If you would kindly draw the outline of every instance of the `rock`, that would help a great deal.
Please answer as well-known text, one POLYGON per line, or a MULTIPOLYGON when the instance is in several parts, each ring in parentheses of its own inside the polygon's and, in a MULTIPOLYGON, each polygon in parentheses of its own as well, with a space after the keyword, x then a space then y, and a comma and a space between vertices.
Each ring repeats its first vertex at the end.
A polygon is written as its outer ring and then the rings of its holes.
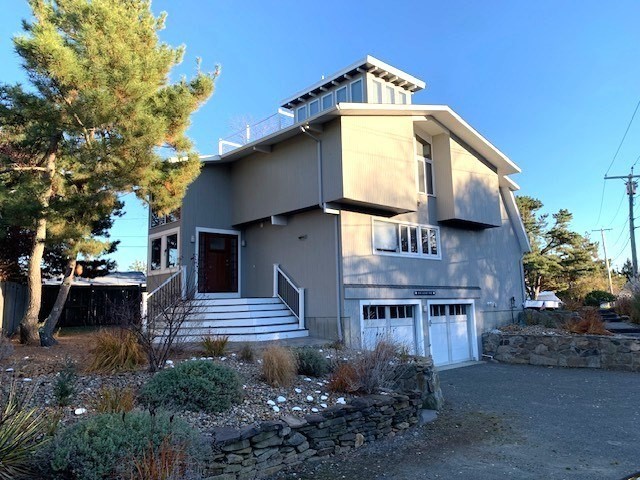
POLYGON ((328 399, 328 396, 327 395, 323 395, 319 398, 322 400, 323 400, 323 401, 328 399))
POLYGON ((278 403, 282 403, 286 402, 286 398, 283 396, 278 396, 276 400, 277 400, 278 403))
POLYGON ((435 421, 437 419, 438 413, 436 410, 425 409, 421 409, 419 413, 419 425, 424 425, 431 422, 435 421))
POLYGON ((271 406, 275 406, 276 404, 273 400, 269 400, 268 399, 267 404, 271 406))
POLYGON ((307 377, 303 379, 305 380, 303 381, 311 382, 312 380, 313 379, 307 377))
POLYGON ((88 411, 87 410, 86 408, 77 408, 74 410, 74 414, 79 416, 84 414, 88 411))
POLYGON ((31 382, 33 381, 32 378, 23 378, 23 382, 31 382))
POLYGON ((296 406, 292 408, 292 411, 302 411, 302 408, 297 406, 296 406))
POLYGON ((169 365, 173 365, 174 363, 174 361, 172 360, 166 360, 166 364, 169 365))
POLYGON ((14 369, 12 368, 8 368, 4 371, 11 373, 9 372, 14 372, 14 369))
POLYGON ((295 388, 294 391, 299 394, 303 392, 302 391, 300 388, 295 388))
POLYGON ((336 401, 337 404, 342 404, 342 405, 346 404, 346 402, 344 398, 345 397, 339 397, 336 401))
POLYGON ((307 402, 312 402, 314 401, 314 397, 310 395, 309 394, 306 398, 307 402))
POLYGON ((365 437, 361 433, 357 433, 355 437, 355 448, 359 448, 360 447, 363 445, 365 441, 365 437))
POLYGON ((299 428, 307 424, 306 420, 303 419, 292 415, 284 415, 283 414, 282 419, 289 427, 294 428, 299 428))
POLYGON ((272 406, 273 411, 277 413, 280 412, 280 408, 278 406, 274 405, 275 406, 272 406))
POLYGON ((311 410, 314 414, 315 413, 319 412, 319 409, 315 407, 311 408, 311 410))
POLYGON ((320 405, 322 408, 326 408, 329 406, 325 403, 321 403, 320 405))

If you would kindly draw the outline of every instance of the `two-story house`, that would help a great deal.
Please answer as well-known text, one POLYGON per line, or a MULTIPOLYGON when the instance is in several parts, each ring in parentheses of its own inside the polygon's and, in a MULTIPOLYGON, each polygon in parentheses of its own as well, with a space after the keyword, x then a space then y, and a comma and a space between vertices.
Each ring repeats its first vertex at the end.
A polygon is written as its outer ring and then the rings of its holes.
POLYGON ((425 87, 424 82, 373 57, 368 56, 282 101, 278 127, 252 135, 249 127, 241 140, 222 142, 221 154, 203 157, 202 173, 189 188, 180 211, 168 218, 153 217, 149 233, 150 244, 148 282, 151 291, 184 265, 183 281, 189 281, 206 306, 189 335, 194 338, 206 332, 228 334, 232 340, 255 340, 310 335, 327 338, 343 338, 347 345, 368 347, 387 335, 419 354, 433 355, 436 365, 451 364, 479 358, 479 333, 514 320, 525 298, 521 260, 529 245, 513 195, 519 187, 508 177, 521 169, 447 106, 415 104, 412 96, 425 87))

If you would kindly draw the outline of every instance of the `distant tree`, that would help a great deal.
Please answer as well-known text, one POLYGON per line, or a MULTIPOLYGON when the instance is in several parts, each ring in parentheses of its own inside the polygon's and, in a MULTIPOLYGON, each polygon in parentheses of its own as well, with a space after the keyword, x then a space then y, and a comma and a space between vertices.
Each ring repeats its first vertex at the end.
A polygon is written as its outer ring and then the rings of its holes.
POLYGON ((21 324, 21 340, 30 343, 36 342, 41 296, 41 265, 48 233, 64 240, 71 262, 77 253, 90 248, 92 240, 86 233, 100 217, 84 214, 111 204, 116 208, 115 193, 134 192, 143 201, 153 196, 154 211, 167 213, 179 206, 187 187, 199 172, 200 162, 186 134, 191 115, 212 93, 217 72, 206 74, 198 71, 194 78, 171 83, 169 73, 183 59, 184 47, 175 49, 159 41, 157 32, 163 28, 166 15, 154 16, 148 0, 29 0, 34 19, 23 23, 25 33, 14 38, 15 49, 28 75, 30 88, 19 85, 0 85, 0 212, 6 214, 5 221, 33 232, 32 243, 28 258, 27 275, 29 298, 27 310, 21 324), (53 232, 64 218, 74 218, 66 236, 53 232), (77 203, 80 198, 93 199, 84 204, 77 203), (178 160, 164 161, 171 154, 178 160))
POLYGON ((147 269, 147 265, 145 261, 140 260, 136 259, 128 267, 129 271, 134 271, 139 272, 146 273, 147 269))
POLYGON ((631 260, 627 259, 620 270, 619 273, 624 276, 627 280, 631 280, 633 277, 633 265, 631 260))
POLYGON ((597 243, 591 242, 588 238, 570 230, 572 215, 567 209, 561 209, 550 217, 554 219, 550 223, 548 215, 539 213, 543 206, 540 200, 527 196, 520 196, 516 199, 531 246, 531 252, 526 254, 523 259, 526 286, 529 296, 535 299, 541 290, 566 290, 579 279, 598 270, 600 263, 597 259, 597 243))

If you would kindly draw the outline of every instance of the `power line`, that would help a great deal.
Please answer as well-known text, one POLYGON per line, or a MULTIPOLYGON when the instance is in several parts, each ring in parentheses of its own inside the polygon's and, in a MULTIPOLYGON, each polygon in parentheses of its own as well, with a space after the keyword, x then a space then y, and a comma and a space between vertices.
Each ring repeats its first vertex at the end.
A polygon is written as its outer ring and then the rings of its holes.
POLYGON ((596 224, 599 224, 602 212, 603 205, 605 192, 606 184, 606 180, 607 179, 603 180, 603 185, 601 195, 601 199, 599 211, 597 221, 596 219, 596 224))
POLYGON ((630 240, 630 238, 629 238, 621 250, 611 261, 612 262, 618 259, 623 252, 624 252, 626 248, 629 244, 630 240))
POLYGON ((621 206, 625 198, 626 194, 624 191, 623 193, 613 218, 609 225, 608 226, 609 228, 613 224, 616 219, 619 212, 621 208, 621 206))
POLYGON ((605 176, 608 174, 622 146, 630 128, 632 124, 636 114, 640 106, 640 99, 636 105, 636 106, 623 136, 613 157, 605 174, 605 176))
POLYGON ((622 237, 622 236, 625 232, 625 229, 628 223, 629 219, 630 218, 626 218, 625 222, 623 225, 620 233, 616 240, 612 246, 613 247, 615 247, 618 243, 622 237))

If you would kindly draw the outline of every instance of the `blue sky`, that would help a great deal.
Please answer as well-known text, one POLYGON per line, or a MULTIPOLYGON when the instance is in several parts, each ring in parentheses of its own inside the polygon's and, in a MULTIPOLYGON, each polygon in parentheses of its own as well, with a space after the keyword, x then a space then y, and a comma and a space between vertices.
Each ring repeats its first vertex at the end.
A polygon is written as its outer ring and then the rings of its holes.
MULTIPOLYGON (((573 228, 582 233, 601 227, 614 229, 607 233, 608 250, 616 266, 630 256, 628 245, 627 210, 622 181, 608 181, 603 193, 603 179, 640 97, 640 2, 619 0, 605 4, 600 1, 430 1, 403 3, 326 1, 319 4, 295 2, 172 0, 154 0, 154 12, 167 11, 169 15, 162 39, 173 45, 186 44, 187 56, 174 75, 193 74, 196 58, 201 56, 203 69, 212 71, 217 63, 223 67, 213 99, 194 115, 190 134, 201 153, 216 153, 218 138, 226 135, 239 117, 260 119, 275 112, 280 100, 369 53, 427 82, 427 89, 414 97, 414 103, 448 104, 521 167, 524 172, 513 179, 522 186, 521 193, 541 199, 549 213, 565 207, 574 214, 573 228)), ((127 202, 127 216, 118 220, 112 234, 123 241, 115 257, 123 270, 135 259, 146 259, 146 212, 132 200, 127 202)), ((23 0, 5 0, 0 21, 0 82, 24 80, 9 38, 20 30, 20 19, 30 14, 23 0)), ((640 112, 608 174, 624 175, 640 155, 640 112)))

